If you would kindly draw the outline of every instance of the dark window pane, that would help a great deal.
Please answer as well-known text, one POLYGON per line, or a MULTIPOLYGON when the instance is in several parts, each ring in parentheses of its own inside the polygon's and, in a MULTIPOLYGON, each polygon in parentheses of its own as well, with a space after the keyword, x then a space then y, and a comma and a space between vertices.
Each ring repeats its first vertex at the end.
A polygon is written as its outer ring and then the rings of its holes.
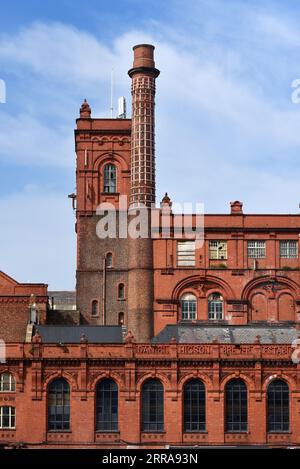
POLYGON ((55 380, 51 382, 48 388, 48 430, 70 430, 70 390, 69 385, 65 379, 61 378, 55 380))
POLYGON ((226 385, 225 394, 226 416, 225 428, 227 432, 243 432, 247 431, 248 425, 247 392, 247 388, 244 382, 240 379, 233 379, 226 385))
POLYGON ((267 428, 268 432, 284 432, 289 431, 289 389, 287 383, 279 379, 272 381, 268 387, 267 394, 267 428))
POLYGON ((192 380, 185 384, 184 389, 184 394, 183 398, 184 402, 184 432, 196 432, 205 431, 206 424, 205 419, 205 387, 202 381, 196 380, 192 380))
POLYGON ((164 391, 163 386, 159 380, 153 379, 148 381, 143 385, 142 390, 142 431, 150 432, 153 431, 164 431, 164 391))
POLYGON ((96 407, 96 431, 118 431, 118 389, 117 385, 114 380, 110 379, 106 379, 98 383, 96 392, 97 396, 96 407))

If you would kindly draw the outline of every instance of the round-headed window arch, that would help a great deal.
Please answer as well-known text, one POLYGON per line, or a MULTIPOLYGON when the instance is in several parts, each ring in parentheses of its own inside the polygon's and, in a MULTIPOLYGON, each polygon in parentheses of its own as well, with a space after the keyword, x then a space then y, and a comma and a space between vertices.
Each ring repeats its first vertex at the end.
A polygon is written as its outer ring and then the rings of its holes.
POLYGON ((197 301, 196 296, 191 293, 186 293, 181 297, 180 301, 181 307, 181 319, 185 321, 188 320, 195 320, 197 316, 197 301))
POLYGON ((142 417, 141 421, 142 431, 147 432, 153 432, 164 431, 164 390, 163 385, 159 379, 150 379, 143 383, 141 397, 142 395, 142 417))
POLYGON ((109 252, 106 254, 105 261, 106 268, 112 268, 113 266, 113 254, 110 252, 109 252))
POLYGON ((125 321, 124 312, 119 312, 118 315, 118 324, 119 326, 123 326, 125 321))
POLYGON ((205 392, 205 386, 203 382, 198 379, 192 379, 185 383, 183 390, 183 428, 184 432, 198 432, 205 431, 206 427, 206 415, 205 392))
POLYGON ((288 432, 290 425, 290 413, 289 386, 284 380, 280 379, 274 379, 269 385, 267 389, 267 431, 271 433, 274 432, 288 432))
POLYGON ((118 431, 118 387, 115 381, 110 378, 101 380, 97 385, 96 392, 96 430, 101 432, 105 432, 118 431))
POLYGON ((98 302, 97 300, 93 300, 91 306, 91 315, 94 317, 98 316, 98 302))
POLYGON ((109 163, 104 166, 104 192, 107 193, 116 193, 117 189, 117 173, 116 166, 113 164, 109 163))
POLYGON ((247 387, 245 383, 242 379, 232 379, 226 384, 225 391, 225 432, 246 432, 248 427, 248 408, 247 387))
POLYGON ((118 299, 120 300, 124 300, 125 298, 125 287, 124 283, 120 283, 118 286, 118 299))
POLYGON ((48 387, 48 431, 65 431, 70 429, 70 387, 67 381, 63 378, 57 378, 50 383, 48 387))
POLYGON ((224 302, 223 297, 220 293, 216 292, 210 295, 208 299, 208 316, 209 320, 222 320, 224 317, 224 302))

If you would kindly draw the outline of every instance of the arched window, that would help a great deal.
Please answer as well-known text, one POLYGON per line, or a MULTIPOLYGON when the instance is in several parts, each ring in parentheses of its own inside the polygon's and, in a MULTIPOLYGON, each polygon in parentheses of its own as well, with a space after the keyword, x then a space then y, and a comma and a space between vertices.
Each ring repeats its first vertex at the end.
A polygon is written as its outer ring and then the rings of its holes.
POLYGON ((247 389, 246 385, 243 380, 239 379, 233 379, 227 383, 225 390, 226 421, 225 427, 227 432, 243 432, 247 431, 248 423, 247 395, 247 389))
POLYGON ((192 379, 185 384, 184 387, 184 432, 198 432, 205 431, 206 427, 206 420, 205 397, 205 387, 202 381, 196 379, 192 379))
POLYGON ((218 293, 214 293, 209 296, 208 303, 209 320, 222 320, 223 318, 223 307, 224 303, 222 295, 218 293))
POLYGON ((62 378, 58 378, 51 382, 48 388, 48 430, 53 431, 57 430, 61 431, 70 430, 70 389, 69 385, 66 380, 62 378))
POLYGON ((106 164, 104 168, 104 192, 107 193, 115 193, 117 189, 116 186, 116 169, 115 165, 111 164, 106 164))
POLYGON ((118 431, 118 387, 114 380, 110 379, 104 379, 97 384, 96 393, 96 430, 102 432, 118 431))
POLYGON ((280 379, 276 379, 269 384, 267 391, 267 432, 285 432, 289 431, 289 388, 286 382, 280 379))
POLYGON ((196 320, 197 302, 196 297, 192 294, 188 293, 184 295, 183 295, 181 299, 181 312, 182 320, 196 320))
POLYGON ((120 283, 118 287, 118 299, 120 300, 124 300, 125 298, 125 287, 123 283, 120 283))
POLYGON ((0 392, 15 392, 16 390, 16 385, 15 380, 12 374, 8 372, 7 372, 0 374, 0 392))
POLYGON ((106 267, 108 268, 112 268, 113 266, 113 257, 112 253, 107 253, 106 256, 106 267))
POLYGON ((124 324, 124 313, 122 312, 121 311, 118 315, 118 324, 121 326, 125 325, 124 324))
POLYGON ((156 379, 152 379, 145 382, 142 387, 142 431, 147 432, 151 432, 164 431, 164 391, 162 383, 156 379))
POLYGON ((14 429, 15 427, 15 408, 10 406, 1 406, 0 409, 0 429, 14 429))
POLYGON ((92 302, 92 306, 91 311, 92 316, 98 316, 98 302, 97 300, 93 300, 92 302))

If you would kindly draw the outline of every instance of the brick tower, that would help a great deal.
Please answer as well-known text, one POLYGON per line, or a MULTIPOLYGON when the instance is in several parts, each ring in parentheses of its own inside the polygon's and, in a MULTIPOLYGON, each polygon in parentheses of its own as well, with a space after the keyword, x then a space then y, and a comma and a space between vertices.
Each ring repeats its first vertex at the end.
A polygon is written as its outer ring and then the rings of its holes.
POLYGON ((136 213, 135 207, 144 211, 148 220, 148 234, 146 238, 128 239, 129 264, 128 282, 130 294, 128 298, 128 329, 132 331, 137 342, 148 342, 153 336, 153 243, 151 238, 150 211, 155 202, 155 117, 154 113, 155 99, 155 80, 159 73, 155 66, 153 54, 154 46, 146 44, 134 46, 134 59, 133 68, 128 71, 129 75, 132 79, 132 123, 131 146, 131 175, 130 204, 131 212, 136 213))
POLYGON ((81 107, 75 135, 77 162, 76 176, 77 182, 76 204, 77 232, 77 306, 83 323, 105 325, 124 324, 133 334, 137 342, 151 340, 153 328, 153 249, 149 226, 149 236, 145 238, 132 239, 119 236, 119 226, 117 226, 116 237, 101 239, 97 236, 97 227, 101 217, 96 211, 100 203, 110 203, 116 208, 118 222, 120 196, 126 195, 132 210, 128 221, 132 219, 134 209, 145 205, 150 220, 150 207, 155 201, 154 123, 155 79, 159 73, 155 66, 153 56, 154 47, 150 45, 139 45, 134 47, 134 62, 129 74, 132 79, 132 119, 105 119, 93 118, 89 104, 85 101, 81 107))

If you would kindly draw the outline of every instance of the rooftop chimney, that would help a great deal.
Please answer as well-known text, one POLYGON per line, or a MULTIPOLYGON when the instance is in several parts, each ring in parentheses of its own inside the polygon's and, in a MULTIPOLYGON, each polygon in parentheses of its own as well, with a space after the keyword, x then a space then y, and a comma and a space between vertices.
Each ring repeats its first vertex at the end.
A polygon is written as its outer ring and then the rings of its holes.
POLYGON ((243 214, 243 203, 239 201, 233 201, 235 202, 230 202, 231 210, 231 214, 243 214))

